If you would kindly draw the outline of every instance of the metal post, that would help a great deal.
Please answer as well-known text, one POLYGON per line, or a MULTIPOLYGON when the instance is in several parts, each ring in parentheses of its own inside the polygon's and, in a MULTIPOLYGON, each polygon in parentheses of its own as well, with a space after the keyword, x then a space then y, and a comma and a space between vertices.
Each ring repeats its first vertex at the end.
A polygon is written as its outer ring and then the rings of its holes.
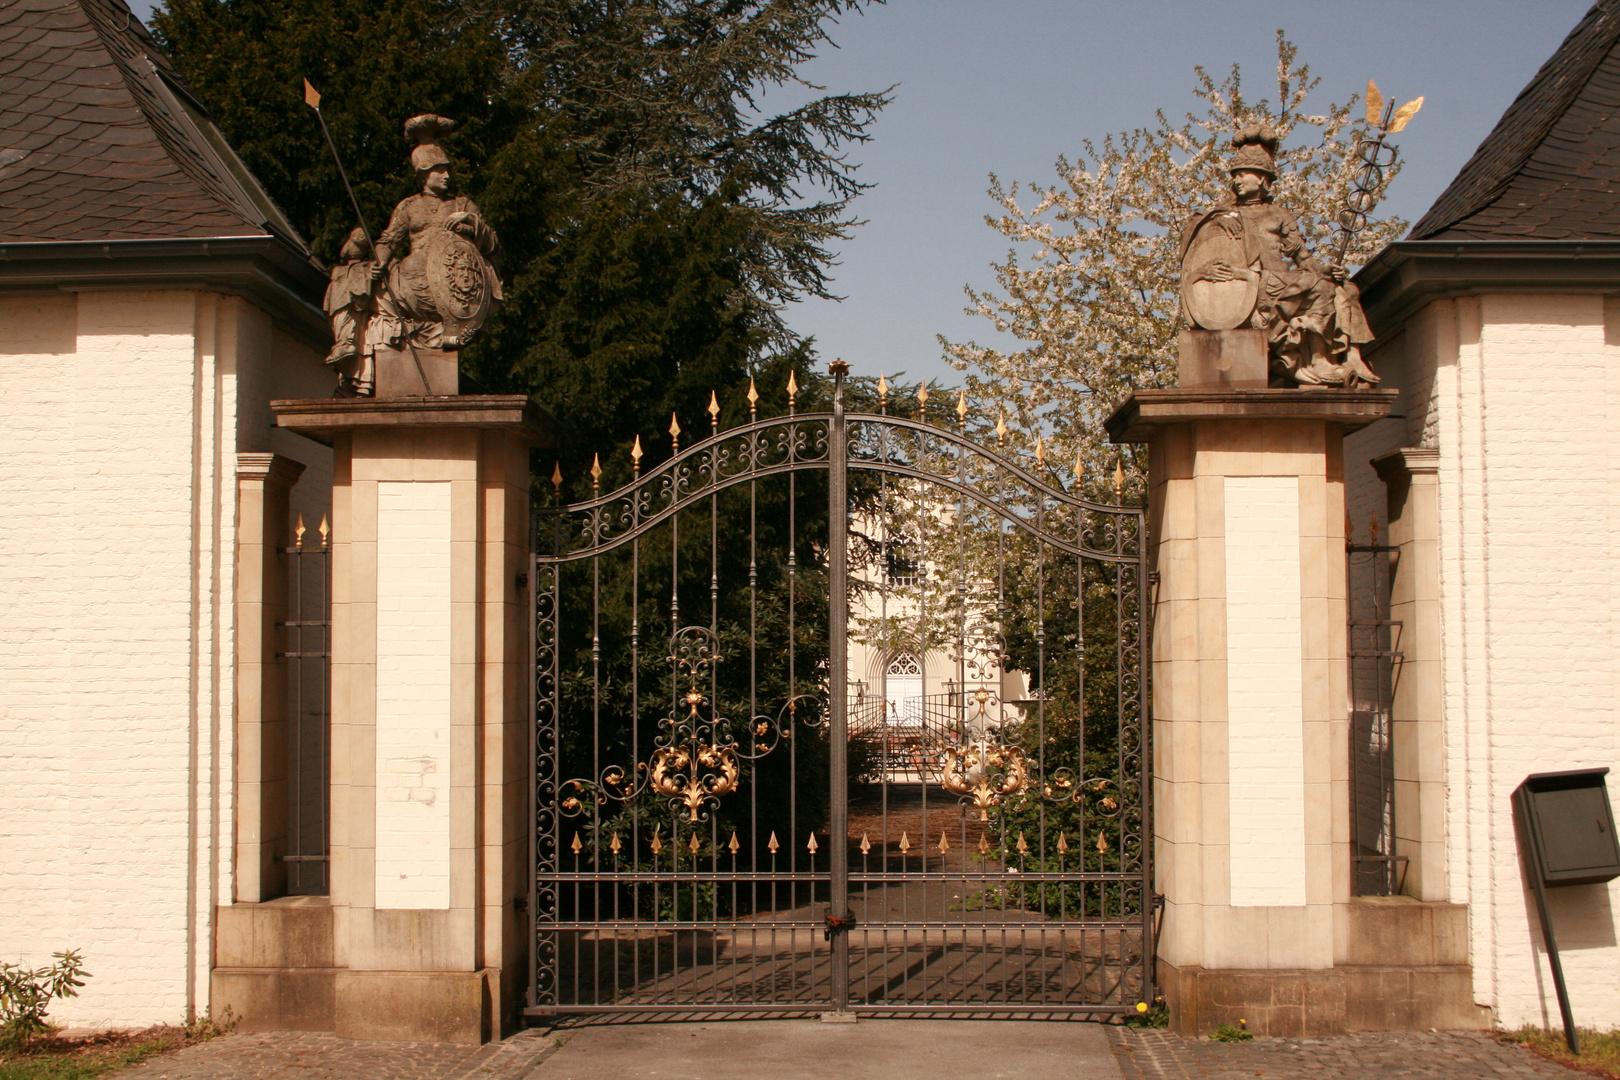
POLYGON ((832 416, 829 427, 828 533, 829 551, 829 702, 830 830, 829 845, 830 894, 827 922, 831 953, 831 1009, 822 1019, 843 1022, 853 1018, 849 1010, 849 926, 851 921, 848 898, 847 657, 847 427, 841 395, 848 365, 838 360, 829 365, 835 379, 832 416))
POLYGON ((1579 1056, 1579 1042, 1549 911, 1546 902, 1542 872, 1543 862, 1540 844, 1529 808, 1529 795, 1521 788, 1512 798, 1520 834, 1527 842, 1529 848, 1528 871, 1533 883, 1533 889, 1545 947, 1553 979, 1567 1044, 1572 1054, 1579 1056))

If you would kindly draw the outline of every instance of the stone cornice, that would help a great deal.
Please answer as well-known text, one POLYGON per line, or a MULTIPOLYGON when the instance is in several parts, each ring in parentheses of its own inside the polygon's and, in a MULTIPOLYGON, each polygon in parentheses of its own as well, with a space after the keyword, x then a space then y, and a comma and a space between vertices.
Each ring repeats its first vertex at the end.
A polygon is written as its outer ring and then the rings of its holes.
POLYGON ((1620 291, 1620 240, 1435 240, 1431 241, 1399 241, 1386 247, 1354 276, 1373 331, 1383 337, 1395 331, 1414 313, 1435 299, 1495 292, 1542 293, 1620 291))
POLYGON ((525 395, 451 395, 428 397, 409 397, 378 400, 364 398, 276 400, 269 404, 279 426, 327 443, 344 432, 363 427, 398 427, 439 428, 469 426, 517 431, 527 434, 536 446, 553 447, 557 445, 556 421, 525 395))
POLYGON ((320 267, 272 234, 227 237, 54 242, 0 243, 0 292, 54 290, 83 291, 103 289, 192 289, 242 296, 280 320, 284 328, 319 348, 326 349, 331 341, 330 325, 320 306, 327 280, 320 267))
POLYGON ((1134 393, 1119 405, 1105 422, 1105 427, 1113 443, 1149 442, 1156 428, 1198 421, 1231 420, 1321 420, 1331 422, 1346 432, 1356 430, 1387 416, 1399 396, 1398 390, 1353 390, 1322 388, 1318 389, 1265 389, 1210 391, 1191 389, 1142 390, 1134 393))

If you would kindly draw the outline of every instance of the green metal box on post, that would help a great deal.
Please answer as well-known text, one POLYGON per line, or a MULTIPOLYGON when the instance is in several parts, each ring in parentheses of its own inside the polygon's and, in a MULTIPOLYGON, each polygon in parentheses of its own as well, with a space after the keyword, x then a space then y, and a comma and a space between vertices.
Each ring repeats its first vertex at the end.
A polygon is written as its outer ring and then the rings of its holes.
POLYGON ((1545 943, 1559 1001, 1567 1041, 1572 1053, 1579 1053, 1576 1031, 1545 897, 1545 888, 1604 883, 1620 876, 1620 843, 1616 837, 1614 816, 1606 788, 1607 767, 1547 773, 1531 774, 1513 792, 1513 805, 1519 824, 1519 844, 1526 853, 1545 943))

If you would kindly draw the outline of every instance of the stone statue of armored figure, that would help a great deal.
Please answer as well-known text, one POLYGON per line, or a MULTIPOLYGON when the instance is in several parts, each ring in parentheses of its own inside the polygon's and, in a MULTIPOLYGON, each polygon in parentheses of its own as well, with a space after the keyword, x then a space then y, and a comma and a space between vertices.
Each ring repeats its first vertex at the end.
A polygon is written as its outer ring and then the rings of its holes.
POLYGON ((499 241, 471 198, 452 194, 450 160, 438 140, 454 129, 454 121, 432 114, 413 117, 405 123, 405 134, 414 144, 410 158, 420 190, 398 204, 371 254, 359 229, 345 246, 341 264, 333 270, 326 305, 337 341, 327 361, 341 368, 339 393, 391 397, 452 395, 459 392, 458 351, 476 337, 503 298, 497 267, 499 241))
POLYGON ((371 245, 363 229, 354 228, 341 249, 339 262, 331 271, 329 286, 325 296, 324 309, 331 321, 335 344, 324 362, 337 370, 339 379, 338 394, 342 396, 372 396, 374 392, 374 355, 366 340, 367 322, 374 310, 371 245))
POLYGON ((1280 139, 1269 125, 1249 125, 1233 137, 1234 154, 1230 164, 1231 195, 1220 204, 1191 216, 1183 229, 1180 242, 1182 308, 1191 325, 1213 331, 1248 328, 1266 331, 1270 386, 1359 386, 1380 382, 1361 357, 1361 347, 1372 340, 1356 288, 1341 265, 1323 263, 1309 252, 1295 215, 1271 201, 1271 188, 1276 179, 1275 155, 1280 139))

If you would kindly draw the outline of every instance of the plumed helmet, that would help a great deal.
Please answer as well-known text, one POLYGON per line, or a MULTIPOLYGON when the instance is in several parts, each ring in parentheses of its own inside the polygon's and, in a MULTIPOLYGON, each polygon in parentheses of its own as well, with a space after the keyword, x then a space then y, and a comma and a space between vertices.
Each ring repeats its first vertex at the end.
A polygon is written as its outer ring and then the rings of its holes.
POLYGON ((1251 170, 1262 173, 1272 180, 1276 180, 1275 154, 1280 144, 1280 138, 1275 130, 1268 124, 1252 124, 1244 127, 1233 138, 1234 154, 1229 165, 1229 172, 1234 173, 1241 170, 1251 170))
POLYGON ((406 137, 415 143, 410 155, 413 168, 418 172, 425 172, 437 166, 448 165, 450 160, 438 142, 439 138, 455 129, 456 121, 432 114, 422 114, 405 121, 404 130, 406 137))

